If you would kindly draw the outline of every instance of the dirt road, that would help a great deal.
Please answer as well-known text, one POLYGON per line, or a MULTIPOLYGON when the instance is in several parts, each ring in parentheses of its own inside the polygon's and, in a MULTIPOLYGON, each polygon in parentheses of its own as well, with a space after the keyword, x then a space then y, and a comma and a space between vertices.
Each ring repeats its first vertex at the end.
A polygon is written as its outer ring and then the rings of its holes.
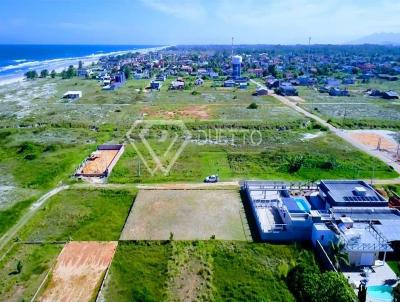
POLYGON ((48 192, 42 196, 35 202, 31 206, 28 210, 17 223, 6 232, 0 239, 0 251, 12 240, 17 233, 36 212, 53 196, 64 190, 68 189, 70 187, 68 185, 60 186, 48 192))

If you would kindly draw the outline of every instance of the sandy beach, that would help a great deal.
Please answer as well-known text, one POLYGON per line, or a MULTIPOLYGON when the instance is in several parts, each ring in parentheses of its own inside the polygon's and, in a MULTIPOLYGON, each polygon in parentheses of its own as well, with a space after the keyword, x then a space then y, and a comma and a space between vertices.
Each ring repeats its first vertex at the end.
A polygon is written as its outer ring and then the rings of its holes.
MULTIPOLYGON (((125 51, 121 51, 88 56, 84 57, 80 57, 60 59, 51 60, 40 62, 43 64, 39 64, 31 70, 35 70, 39 73, 41 70, 46 69, 50 71, 55 70, 56 72, 60 72, 65 69, 72 65, 76 67, 78 66, 79 61, 83 61, 84 66, 87 66, 93 63, 97 63, 101 57, 109 56, 120 55, 132 52, 138 52, 143 54, 154 51, 158 51, 166 48, 170 46, 165 46, 161 47, 156 47, 150 48, 136 49, 125 51)), ((26 80, 24 74, 12 74, 14 75, 0 76, 0 85, 1 86, 26 80)))

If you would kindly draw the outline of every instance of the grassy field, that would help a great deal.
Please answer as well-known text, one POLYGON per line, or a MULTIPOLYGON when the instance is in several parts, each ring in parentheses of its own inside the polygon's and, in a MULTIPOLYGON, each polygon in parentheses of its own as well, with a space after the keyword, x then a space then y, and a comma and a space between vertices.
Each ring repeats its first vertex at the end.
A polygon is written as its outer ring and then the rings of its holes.
POLYGON ((20 240, 39 241, 67 241, 71 239, 81 241, 89 240, 102 241, 113 241, 118 240, 136 192, 121 190, 99 190, 71 189, 62 192, 54 196, 48 202, 24 227, 18 235, 20 240))
POLYGON ((285 282, 285 278, 289 270, 301 260, 311 265, 315 265, 312 254, 308 251, 294 246, 247 243, 243 242, 197 241, 187 242, 183 241, 175 242, 144 241, 140 242, 120 242, 103 293, 106 301, 158 301, 162 300, 173 301, 182 300, 193 301, 296 301, 288 289, 285 282))
POLYGON ((62 245, 49 243, 55 241, 67 241, 72 239, 79 241, 114 241, 118 240, 135 195, 135 191, 115 190, 100 190, 70 189, 53 196, 44 207, 37 212, 34 216, 21 230, 17 235, 16 242, 0 262, 0 301, 7 301, 13 297, 17 301, 31 298, 36 291, 55 258, 61 250, 62 245), (48 242, 45 244, 25 244, 26 241, 48 242), (16 272, 19 261, 22 265, 21 272, 16 272))
POLYGON ((44 244, 38 245, 20 244, 16 243, 10 251, 0 262, 0 301, 30 301, 53 264, 57 256, 62 249, 62 245, 56 245, 44 244), (18 273, 17 268, 19 262, 22 270, 18 273))
POLYGON ((348 128, 391 128, 396 129, 400 128, 400 100, 387 100, 365 96, 364 91, 370 88, 384 90, 386 91, 390 89, 400 91, 400 86, 398 82, 391 82, 375 80, 368 84, 361 84, 347 86, 350 92, 351 97, 332 97, 327 94, 323 94, 311 88, 303 87, 299 87, 299 94, 306 102, 304 103, 300 102, 299 105, 305 109, 318 115, 331 122, 332 124, 348 128))
POLYGON ((234 190, 141 190, 138 194, 121 236, 121 240, 168 240, 172 232, 173 238, 179 240, 205 240, 210 239, 213 235, 216 239, 229 240, 246 240, 251 238, 239 192, 234 190))
MULTIPOLYGON (((218 144, 201 141, 190 142, 183 151, 175 164, 167 175, 160 173, 150 174, 140 160, 132 146, 128 145, 124 154, 114 169, 109 181, 116 183, 177 181, 201 181, 205 176, 219 173, 221 180, 242 179, 273 179, 296 180, 315 180, 323 178, 371 178, 392 178, 398 176, 395 172, 383 163, 357 150, 334 135, 324 132, 269 131, 264 133, 267 138, 264 143, 258 146, 253 146, 246 143, 233 146, 227 143, 218 144), (313 135, 308 139, 304 139, 306 133, 313 135)), ((148 161, 150 167, 155 167, 155 163, 146 152, 143 144, 137 143, 138 149, 148 161)), ((149 139, 150 144, 157 154, 162 154, 164 145, 154 140, 149 139)))

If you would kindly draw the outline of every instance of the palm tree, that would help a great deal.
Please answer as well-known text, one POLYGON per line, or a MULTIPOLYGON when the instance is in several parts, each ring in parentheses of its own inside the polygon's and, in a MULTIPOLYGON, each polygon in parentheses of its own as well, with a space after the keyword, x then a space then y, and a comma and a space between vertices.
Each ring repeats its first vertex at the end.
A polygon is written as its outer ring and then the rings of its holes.
POLYGON ((348 254, 344 251, 345 244, 339 240, 336 244, 332 241, 330 241, 330 248, 332 259, 331 259, 334 265, 337 270, 340 270, 340 263, 344 263, 347 265, 351 264, 350 263, 348 254))

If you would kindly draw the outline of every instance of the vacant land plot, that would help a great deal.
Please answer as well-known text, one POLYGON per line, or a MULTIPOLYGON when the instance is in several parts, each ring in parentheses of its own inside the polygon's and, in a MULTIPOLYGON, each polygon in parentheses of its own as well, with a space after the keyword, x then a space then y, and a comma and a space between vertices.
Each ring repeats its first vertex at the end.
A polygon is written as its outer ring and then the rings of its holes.
MULTIPOLYGON (((116 183, 151 182, 202 181, 207 175, 218 174, 222 180, 264 179, 307 180, 342 178, 350 179, 357 178, 370 178, 375 170, 374 178, 393 178, 397 176, 396 172, 384 163, 358 150, 346 142, 332 134, 324 132, 299 132, 288 130, 262 132, 263 142, 258 146, 240 142, 244 138, 238 137, 238 145, 231 145, 229 135, 225 138, 219 140, 212 137, 208 140, 194 138, 186 147, 167 175, 157 172, 152 176, 146 169, 132 146, 128 145, 124 154, 114 169, 109 181, 116 183)), ((157 154, 163 154, 163 144, 154 139, 149 141, 157 154)), ((155 164, 150 156, 146 156, 147 163, 154 168, 155 164)), ((143 144, 137 144, 140 151, 144 154, 145 148, 143 144)))
POLYGON ((17 302, 24 301, 31 301, 31 300, 42 282, 52 266, 57 256, 60 252, 62 248, 62 245, 49 244, 29 244, 15 243, 11 248, 7 255, 1 258, 0 263, 0 301, 13 301, 17 302))
POLYGON ((121 302, 130 301, 268 301, 287 302, 295 301, 285 282, 285 278, 289 270, 299 262, 303 262, 310 266, 316 266, 311 252, 300 247, 285 245, 277 245, 224 241, 161 241, 144 241, 134 242, 124 241, 119 243, 106 283, 103 293, 105 301, 117 301, 121 302))
POLYGON ((195 240, 200 239, 205 240, 214 235, 217 239, 232 240, 246 240, 246 230, 248 230, 239 193, 232 190, 141 190, 138 194, 121 236, 121 240, 168 240, 172 235, 174 239, 183 240, 195 240))
POLYGON ((59 301, 93 301, 101 284, 104 275, 112 260, 118 242, 70 242, 64 248, 58 258, 55 266, 52 272, 51 279, 39 300, 44 302, 59 301))
MULTIPOLYGON (((397 100, 387 100, 366 96, 364 91, 369 88, 378 89, 382 85, 368 84, 360 84, 356 86, 348 86, 351 97, 336 97, 321 93, 311 88, 299 87, 300 96, 306 101, 298 104, 305 109, 331 121, 333 124, 348 128, 366 128, 370 127, 387 128, 400 128, 400 102, 397 100)), ((386 84, 386 88, 391 84, 386 84)))
POLYGON ((21 240, 48 241, 67 241, 71 239, 83 241, 89 240, 104 241, 113 241, 118 240, 122 229, 135 195, 134 192, 123 190, 111 190, 101 189, 97 190, 83 189, 71 189, 62 192, 52 197, 44 207, 39 211, 35 215, 21 230, 18 236, 21 240))
POLYGON ((372 149, 379 149, 383 151, 387 151, 392 153, 396 152, 398 144, 396 140, 396 133, 388 131, 380 130, 356 130, 352 131, 349 131, 350 136, 352 137, 362 144, 372 149))

